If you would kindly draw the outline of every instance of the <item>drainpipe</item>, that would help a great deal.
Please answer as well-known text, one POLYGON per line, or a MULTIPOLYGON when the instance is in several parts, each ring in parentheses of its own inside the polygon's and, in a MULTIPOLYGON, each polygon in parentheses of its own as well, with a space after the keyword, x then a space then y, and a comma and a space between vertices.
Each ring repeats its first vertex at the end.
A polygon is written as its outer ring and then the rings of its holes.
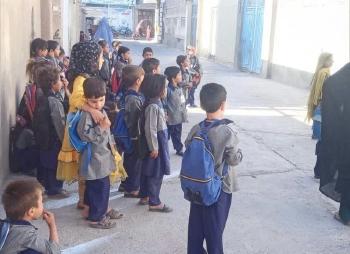
POLYGON ((275 34, 276 22, 277 16, 277 12, 278 0, 273 0, 272 9, 272 15, 270 31, 269 47, 269 51, 267 65, 266 79, 271 79, 272 75, 273 56, 274 50, 275 34))

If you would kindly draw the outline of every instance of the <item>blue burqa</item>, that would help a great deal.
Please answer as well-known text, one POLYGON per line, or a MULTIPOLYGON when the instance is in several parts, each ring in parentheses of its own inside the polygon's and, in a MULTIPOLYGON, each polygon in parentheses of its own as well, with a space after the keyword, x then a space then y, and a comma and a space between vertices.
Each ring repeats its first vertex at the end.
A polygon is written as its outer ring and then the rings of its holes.
POLYGON ((109 26, 107 18, 103 17, 105 18, 102 18, 95 33, 94 37, 95 41, 99 41, 99 40, 103 39, 108 43, 110 48, 112 48, 113 34, 110 26, 109 26))

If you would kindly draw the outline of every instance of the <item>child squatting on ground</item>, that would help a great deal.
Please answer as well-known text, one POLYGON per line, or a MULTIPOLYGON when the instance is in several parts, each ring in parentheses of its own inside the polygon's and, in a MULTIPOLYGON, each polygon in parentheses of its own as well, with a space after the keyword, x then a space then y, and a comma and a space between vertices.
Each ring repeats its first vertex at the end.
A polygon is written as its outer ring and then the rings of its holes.
POLYGON ((96 78, 89 78, 84 81, 83 88, 85 97, 89 106, 101 111, 105 116, 104 120, 98 124, 95 123, 90 113, 83 111, 77 127, 77 132, 82 141, 89 142, 91 155, 88 149, 84 149, 81 155, 80 173, 86 180, 85 198, 84 202, 88 207, 85 216, 90 221, 89 225, 94 228, 107 229, 114 227, 117 224, 110 219, 119 219, 124 215, 113 209, 109 208, 110 180, 110 175, 120 167, 116 162, 116 152, 114 139, 110 132, 110 126, 111 124, 103 107, 105 103, 106 87, 105 83, 101 80, 96 78))
MULTIPOLYGON (((232 197, 232 192, 236 190, 236 180, 235 171, 233 167, 241 162, 242 158, 242 152, 237 148, 238 142, 237 131, 232 120, 224 119, 224 115, 226 104, 226 91, 224 87, 215 83, 211 83, 203 86, 200 92, 200 100, 201 108, 206 111, 206 119, 199 125, 195 125, 190 132, 185 142, 186 148, 188 148, 193 139, 202 128, 201 126, 208 128, 207 135, 210 143, 215 165, 214 169, 216 174, 221 177, 221 191, 216 202, 208 206, 191 202, 188 229, 188 254, 199 254, 203 253, 216 254, 223 254, 223 233, 230 209, 232 197), (203 249, 203 242, 205 238, 207 250, 203 249)), ((185 151, 184 160, 188 150, 185 151)), ((199 168, 197 170, 205 170, 199 168)))
POLYGON ((43 189, 39 182, 35 180, 18 180, 10 183, 6 188, 2 196, 2 201, 6 214, 6 219, 1 221, 0 226, 2 231, 5 227, 9 226, 9 230, 5 241, 0 253, 41 254, 56 254, 61 253, 55 219, 53 214, 43 209, 43 189), (31 224, 32 221, 40 219, 42 217, 46 222, 49 229, 49 239, 44 239, 39 237, 37 228, 31 224))

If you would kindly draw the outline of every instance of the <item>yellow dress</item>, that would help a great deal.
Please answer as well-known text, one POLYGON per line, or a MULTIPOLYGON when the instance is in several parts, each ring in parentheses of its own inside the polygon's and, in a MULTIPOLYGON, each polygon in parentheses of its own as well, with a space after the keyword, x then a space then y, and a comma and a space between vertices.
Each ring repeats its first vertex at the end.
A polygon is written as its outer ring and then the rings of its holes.
MULTIPOLYGON (((72 147, 69 140, 68 131, 68 125, 66 125, 64 136, 60 153, 59 152, 58 158, 57 179, 60 180, 70 182, 74 180, 78 180, 79 170, 79 155, 77 151, 72 147)), ((83 89, 83 84, 86 78, 82 76, 78 76, 74 81, 73 86, 73 91, 69 99, 69 113, 74 112, 81 108, 86 102, 83 89)))
MULTIPOLYGON (((59 152, 58 158, 57 179, 64 181, 71 182, 79 179, 79 154, 71 145, 69 140, 68 131, 68 125, 66 125, 64 136, 60 153, 59 152)), ((74 112, 81 108, 86 102, 83 89, 83 84, 86 78, 82 76, 78 76, 74 81, 73 86, 73 92, 69 99, 69 112, 74 112)), ((110 179, 112 183, 117 181, 124 180, 127 176, 126 172, 123 166, 122 158, 118 152, 114 149, 112 149, 113 154, 115 158, 116 166, 116 170, 110 175, 110 179)))

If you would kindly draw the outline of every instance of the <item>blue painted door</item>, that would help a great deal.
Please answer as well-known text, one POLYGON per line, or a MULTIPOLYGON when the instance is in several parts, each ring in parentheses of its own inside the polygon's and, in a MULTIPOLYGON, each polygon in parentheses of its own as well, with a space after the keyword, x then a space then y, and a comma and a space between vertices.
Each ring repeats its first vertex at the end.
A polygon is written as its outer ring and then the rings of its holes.
POLYGON ((242 11, 242 27, 240 41, 240 50, 241 54, 240 59, 240 64, 241 70, 249 72, 260 73, 262 66, 261 54, 262 48, 263 25, 264 11, 264 0, 243 0, 242 11))

